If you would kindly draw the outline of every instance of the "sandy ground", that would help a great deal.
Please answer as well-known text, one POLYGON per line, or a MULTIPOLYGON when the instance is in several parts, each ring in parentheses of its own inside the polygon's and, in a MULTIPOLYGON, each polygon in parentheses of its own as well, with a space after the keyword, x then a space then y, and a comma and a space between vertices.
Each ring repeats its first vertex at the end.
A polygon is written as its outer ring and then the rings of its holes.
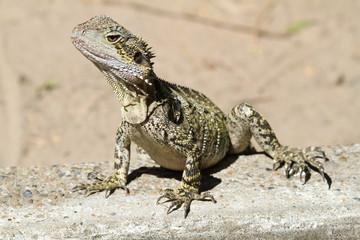
POLYGON ((338 1, 334 0, 312 1, 308 0, 278 1, 229 0, 217 1, 195 0, 191 1, 173 0, 136 1, 92 0, 0 0, 0 167, 14 165, 20 166, 112 160, 115 130, 120 120, 118 103, 98 70, 73 47, 70 41, 70 34, 74 26, 97 14, 106 14, 147 40, 156 54, 155 69, 158 75, 169 81, 188 86, 203 92, 227 112, 235 105, 245 101, 251 104, 268 119, 281 141, 286 144, 298 146, 348 144, 360 142, 359 124, 360 120, 360 14, 360 2, 349 0, 338 1), (290 28, 294 34, 290 36, 282 35, 290 28), (267 34, 260 34, 259 28, 265 30, 267 34))

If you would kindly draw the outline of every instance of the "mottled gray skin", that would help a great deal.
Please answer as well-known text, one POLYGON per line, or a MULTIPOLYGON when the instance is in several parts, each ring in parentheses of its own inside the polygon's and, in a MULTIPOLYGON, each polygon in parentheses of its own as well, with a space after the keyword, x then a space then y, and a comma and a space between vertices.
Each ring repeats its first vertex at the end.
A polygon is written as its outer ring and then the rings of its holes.
POLYGON ((121 105, 121 112, 123 120, 117 132, 114 161, 115 175, 106 178, 97 173, 97 182, 92 184, 80 184, 75 190, 85 189, 91 192, 106 190, 111 191, 117 188, 122 188, 127 190, 126 186, 130 159, 130 145, 132 141, 148 153, 153 160, 163 167, 174 170, 184 170, 180 188, 166 188, 162 190, 163 195, 158 199, 166 198, 172 202, 168 212, 178 208, 184 204, 186 218, 192 200, 202 200, 208 198, 215 202, 214 198, 208 193, 199 193, 201 178, 200 169, 210 167, 222 160, 226 154, 239 154, 249 147, 252 135, 267 154, 274 157, 274 169, 285 163, 285 172, 288 177, 299 171, 302 180, 303 174, 309 173, 308 163, 315 166, 324 177, 324 171, 322 165, 316 158, 326 158, 322 149, 317 147, 310 147, 306 149, 291 148, 280 144, 267 121, 249 105, 244 103, 233 108, 228 117, 203 94, 189 88, 173 84, 158 78, 154 72, 151 59, 153 55, 145 42, 108 17, 104 16, 97 16, 74 28, 72 36, 72 42, 81 53, 96 65, 105 76, 111 86, 121 105))

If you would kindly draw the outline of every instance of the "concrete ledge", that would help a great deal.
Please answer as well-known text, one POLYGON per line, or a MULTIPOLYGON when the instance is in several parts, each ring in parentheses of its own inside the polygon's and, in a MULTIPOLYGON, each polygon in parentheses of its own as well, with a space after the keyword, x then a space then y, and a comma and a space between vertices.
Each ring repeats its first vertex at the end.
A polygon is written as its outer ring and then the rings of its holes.
POLYGON ((218 202, 217 203, 193 201, 189 217, 184 220, 182 208, 166 216, 166 206, 155 204, 160 188, 177 185, 181 174, 159 168, 151 161, 147 159, 136 160, 132 162, 129 188, 131 192, 128 196, 120 189, 105 200, 104 193, 84 197, 81 193, 72 193, 71 189, 80 182, 86 181, 86 175, 95 166, 100 166, 107 173, 111 173, 112 164, 108 162, 73 165, 57 165, 49 167, 32 167, 24 169, 12 168, 0 169, 0 220, 1 238, 8 239, 223 239, 252 239, 256 238, 267 239, 296 239, 300 238, 315 239, 354 239, 360 236, 360 144, 348 146, 336 146, 324 149, 332 161, 325 163, 325 170, 331 176, 333 183, 330 191, 316 171, 306 185, 302 185, 297 176, 289 180, 284 177, 281 169, 275 172, 271 170, 272 161, 262 154, 229 158, 223 164, 205 172, 203 190, 210 190, 218 202))

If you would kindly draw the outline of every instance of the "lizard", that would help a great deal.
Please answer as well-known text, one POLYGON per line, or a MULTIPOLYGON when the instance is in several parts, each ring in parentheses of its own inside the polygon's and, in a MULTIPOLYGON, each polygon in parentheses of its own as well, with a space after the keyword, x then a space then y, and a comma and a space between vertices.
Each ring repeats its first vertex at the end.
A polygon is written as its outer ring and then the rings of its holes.
POLYGON ((78 25, 73 29, 71 37, 73 45, 103 73, 121 105, 120 110, 122 120, 116 132, 116 138, 114 160, 114 174, 107 177, 99 173, 94 172, 95 183, 82 183, 74 187, 74 191, 85 190, 85 194, 106 191, 105 196, 119 188, 128 191, 127 182, 130 160, 130 146, 132 142, 142 149, 158 164, 166 169, 183 171, 180 187, 161 189, 158 204, 162 198, 170 203, 167 214, 183 206, 185 219, 190 211, 190 205, 193 200, 206 200, 216 202, 215 198, 208 192, 200 193, 201 175, 201 170, 213 166, 230 154, 241 154, 252 146, 250 140, 253 136, 266 154, 273 158, 273 170, 284 167, 287 179, 299 172, 301 181, 305 184, 312 169, 317 170, 325 181, 325 174, 323 165, 318 159, 328 160, 323 149, 319 147, 296 148, 280 144, 274 132, 266 119, 247 103, 236 105, 227 116, 208 98, 203 94, 190 88, 171 83, 160 78, 155 74, 152 60, 154 55, 147 43, 141 38, 132 33, 108 16, 100 15, 78 25))

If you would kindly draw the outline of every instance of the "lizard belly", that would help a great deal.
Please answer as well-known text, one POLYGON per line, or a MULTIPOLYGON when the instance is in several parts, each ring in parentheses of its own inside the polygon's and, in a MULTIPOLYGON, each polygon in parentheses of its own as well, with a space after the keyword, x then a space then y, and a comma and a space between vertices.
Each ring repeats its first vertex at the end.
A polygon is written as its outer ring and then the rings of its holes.
POLYGON ((144 134, 142 129, 137 128, 132 130, 132 135, 131 140, 135 143, 147 153, 156 163, 165 168, 172 170, 184 170, 186 161, 186 156, 175 149, 169 145, 163 144, 157 141, 151 136, 144 134))
MULTIPOLYGON (((176 170, 181 171, 185 169, 186 162, 187 156, 168 144, 164 144, 160 141, 153 139, 155 137, 143 132, 146 130, 140 128, 134 128, 131 132, 131 140, 135 143, 147 153, 156 163, 165 168, 172 170, 176 170)), ((223 155, 207 156, 202 160, 201 169, 205 169, 214 165, 221 161, 225 154, 221 154, 223 155)))

